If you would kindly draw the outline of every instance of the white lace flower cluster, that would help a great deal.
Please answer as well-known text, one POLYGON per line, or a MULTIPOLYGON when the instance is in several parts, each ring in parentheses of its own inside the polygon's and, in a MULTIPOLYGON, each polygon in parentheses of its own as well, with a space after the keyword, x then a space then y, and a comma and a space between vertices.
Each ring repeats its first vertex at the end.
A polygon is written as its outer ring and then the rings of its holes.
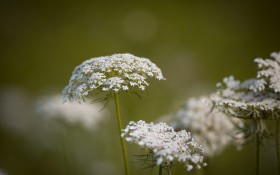
POLYGON ((68 122, 73 123, 80 123, 84 126, 89 129, 94 129, 101 120, 104 119, 104 115, 108 112, 104 110, 101 113, 100 110, 102 107, 96 104, 94 105, 85 103, 83 104, 71 102, 67 102, 63 103, 61 96, 57 95, 52 95, 54 96, 40 98, 36 104, 36 109, 38 113, 44 116, 51 118, 61 118, 68 122))
POLYGON ((212 100, 214 101, 216 106, 221 107, 222 110, 232 116, 240 118, 248 119, 252 118, 255 119, 259 118, 263 119, 274 118, 278 117, 280 110, 280 101, 277 94, 272 92, 261 91, 257 91, 254 89, 261 89, 262 85, 259 86, 259 80, 255 79, 252 79, 245 81, 242 84, 240 81, 236 81, 233 76, 224 78, 223 83, 218 83, 217 86, 219 90, 215 96, 212 96, 212 100))
POLYGON ((257 90, 262 91, 266 88, 264 87, 267 86, 273 90, 274 92, 279 93, 280 91, 280 52, 273 52, 272 54, 271 52, 271 57, 275 59, 274 60, 268 59, 263 59, 259 58, 255 59, 255 62, 258 63, 259 70, 257 74, 257 78, 258 78, 262 88, 261 88, 257 90))
POLYGON ((75 68, 70 79, 69 83, 63 91, 63 95, 65 100, 76 101, 82 101, 83 97, 87 96, 89 92, 95 89, 105 92, 110 92, 117 93, 122 91, 135 90, 144 90, 149 84, 146 79, 150 76, 159 80, 164 80, 161 70, 153 63, 149 59, 137 57, 131 54, 125 53, 127 54, 115 54, 110 56, 106 56, 94 58, 85 61, 80 65, 75 68))
POLYGON ((280 61, 280 53, 274 53, 270 54, 275 60, 267 59, 266 60, 258 58, 254 61, 258 63, 259 70, 256 78, 250 79, 243 82, 235 80, 233 76, 228 77, 224 78, 223 82, 217 84, 218 90, 216 95, 211 97, 217 107, 222 111, 228 115, 234 117, 245 119, 250 119, 242 129, 238 138, 241 145, 248 143, 253 142, 257 134, 262 138, 269 138, 270 135, 267 129, 266 125, 265 120, 272 119, 279 119, 280 115, 280 102, 279 98, 280 86, 280 69, 279 65, 280 61))
POLYGON ((151 150, 155 156, 157 160, 156 165, 171 165, 172 161, 176 161, 184 163, 188 171, 189 171, 195 167, 199 169, 202 166, 207 166, 203 161, 204 157, 203 156, 204 151, 201 145, 200 145, 192 138, 190 133, 183 130, 176 133, 173 128, 169 126, 165 123, 160 123, 156 124, 152 123, 147 123, 141 120, 137 122, 131 121, 122 132, 122 137, 124 137, 128 142, 132 142, 137 144, 141 147, 151 150))
POLYGON ((213 107, 213 103, 209 97, 203 97, 197 98, 192 98, 186 101, 185 105, 176 112, 173 116, 172 126, 176 129, 185 129, 192 132, 193 138, 197 141, 204 146, 205 156, 211 157, 221 152, 230 142, 234 141, 233 138, 237 132, 238 128, 244 125, 242 120, 225 116, 226 115, 213 107))

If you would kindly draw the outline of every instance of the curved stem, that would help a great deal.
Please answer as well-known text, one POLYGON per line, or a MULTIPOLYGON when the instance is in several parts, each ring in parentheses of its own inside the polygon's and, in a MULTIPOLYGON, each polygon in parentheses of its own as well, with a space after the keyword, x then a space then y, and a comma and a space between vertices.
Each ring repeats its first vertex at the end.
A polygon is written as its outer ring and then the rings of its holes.
POLYGON ((277 158, 278 168, 278 174, 280 174, 280 157, 279 153, 280 155, 279 140, 279 129, 280 119, 278 118, 277 117, 276 128, 276 137, 275 135, 276 149, 277 158))
POLYGON ((257 130, 256 137, 256 175, 257 175, 261 174, 259 173, 260 165, 260 134, 257 130))
POLYGON ((163 166, 159 165, 159 175, 162 175, 162 167, 163 166))
POLYGON ((123 159, 125 167, 125 174, 128 175, 129 175, 128 167, 127 156, 125 142, 123 137, 121 137, 122 121, 121 122, 120 112, 119 105, 118 94, 114 94, 115 104, 117 117, 118 123, 119 133, 121 144, 123 156, 123 159))

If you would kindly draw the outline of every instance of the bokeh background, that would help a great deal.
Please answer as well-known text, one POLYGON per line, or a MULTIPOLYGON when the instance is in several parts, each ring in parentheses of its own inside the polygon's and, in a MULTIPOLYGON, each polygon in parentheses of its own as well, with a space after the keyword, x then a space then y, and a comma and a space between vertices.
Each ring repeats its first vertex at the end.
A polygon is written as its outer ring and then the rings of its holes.
MULTIPOLYGON (((175 110, 190 97, 198 97, 215 91, 215 85, 226 76, 233 75, 238 79, 243 80, 255 76, 257 67, 253 60, 257 57, 267 58, 272 51, 280 51, 280 15, 279 11, 280 1, 206 1, 188 1, 156 2, 146 1, 31 1, 1 0, 0 5, 0 56, 1 60, 0 83, 0 174, 11 175, 22 175, 77 174, 82 175, 123 174, 123 168, 113 104, 109 103, 106 108, 109 112, 100 123, 97 128, 91 130, 84 127, 80 124, 69 124, 54 120, 48 120, 34 112, 36 101, 42 96, 47 96, 53 94, 59 94, 67 83, 74 68, 84 60, 94 57, 128 52, 138 56, 149 58, 160 67, 167 81, 152 81, 141 101, 135 96, 121 96, 121 110, 124 125, 130 121, 142 119, 150 122, 156 120, 160 117, 175 110)), ((211 165, 208 169, 208 174, 254 174, 255 150, 254 146, 249 146, 238 152, 233 146, 229 146, 224 152, 211 160, 211 165)), ((275 152, 272 146, 262 146, 261 161, 261 174, 276 174, 275 152)), ((133 174, 157 174, 157 170, 143 169, 140 164, 133 161, 135 154, 141 154, 140 150, 132 144, 128 144, 130 164, 133 174)), ((173 168, 174 174, 188 174, 182 166, 178 165, 173 168)))

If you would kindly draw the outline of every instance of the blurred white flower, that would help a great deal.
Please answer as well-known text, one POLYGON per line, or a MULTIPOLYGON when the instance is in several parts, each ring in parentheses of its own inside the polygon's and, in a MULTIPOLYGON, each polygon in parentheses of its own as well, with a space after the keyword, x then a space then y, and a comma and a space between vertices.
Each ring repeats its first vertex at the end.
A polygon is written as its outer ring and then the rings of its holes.
POLYGON ((233 135, 238 130, 236 126, 240 127, 244 126, 242 120, 228 117, 218 110, 213 108, 213 104, 209 97, 201 97, 199 98, 192 98, 186 101, 185 105, 181 108, 174 114, 170 115, 172 117, 172 121, 170 121, 171 125, 176 129, 185 129, 191 132, 193 136, 196 141, 204 146, 205 156, 211 157, 212 156, 219 153, 224 149, 226 145, 233 141, 233 135))
POLYGON ((7 175, 5 172, 0 169, 0 175, 7 175))
POLYGON ((47 97, 43 97, 36 102, 37 109, 36 109, 39 114, 52 118, 61 118, 68 122, 72 123, 76 123, 78 122, 82 124, 87 128, 95 128, 100 120, 104 118, 104 115, 108 112, 104 110, 100 111, 103 107, 97 104, 91 104, 83 103, 83 104, 72 102, 67 102, 63 103, 62 97, 58 95, 54 95, 54 96, 47 97))
POLYGON ((201 145, 200 145, 191 137, 191 133, 187 132, 184 130, 177 132, 175 132, 173 128, 169 126, 165 123, 160 123, 156 124, 152 123, 146 123, 140 120, 141 121, 135 122, 131 121, 122 132, 122 137, 124 137, 128 142, 132 142, 137 144, 141 147, 145 148, 151 151, 156 159, 156 165, 171 165, 172 161, 177 161, 185 164, 188 171, 189 171, 194 167, 199 168, 206 165, 203 161, 204 157, 203 156, 204 151, 201 145))
POLYGON ((109 56, 99 57, 84 61, 83 63, 75 68, 68 84, 63 91, 64 100, 75 101, 82 102, 84 97, 88 96, 89 92, 93 90, 97 90, 110 93, 118 93, 123 91, 136 90, 144 90, 150 84, 145 80, 149 77, 155 78, 159 80, 163 80, 164 78, 160 69, 153 63, 149 59, 137 57, 131 54, 125 53, 127 54, 116 54, 109 56))
MULTIPOLYGON (((273 89, 274 92, 279 93, 280 91, 280 52, 275 52, 271 53, 271 57, 273 57, 274 59, 275 60, 269 59, 263 59, 259 58, 255 59, 255 62, 258 63, 259 70, 257 74, 257 77, 260 81, 263 87, 268 84, 269 88, 273 89)), ((259 90, 261 91, 265 89, 263 88, 259 90)))

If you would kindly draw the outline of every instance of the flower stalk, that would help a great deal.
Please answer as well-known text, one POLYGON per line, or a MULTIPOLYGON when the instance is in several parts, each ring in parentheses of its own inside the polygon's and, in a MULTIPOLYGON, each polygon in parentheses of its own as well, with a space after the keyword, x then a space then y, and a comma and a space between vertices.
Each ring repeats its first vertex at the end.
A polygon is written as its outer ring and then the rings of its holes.
POLYGON ((256 132, 256 175, 260 175, 259 168, 260 170, 260 133, 258 132, 256 132))
POLYGON ((262 127, 263 124, 262 121, 258 119, 259 120, 255 120, 256 128, 255 132, 256 142, 256 175, 260 175, 260 153, 261 137, 263 125, 262 127))
POLYGON ((62 143, 63 155, 63 161, 65 169, 65 173, 70 175, 70 170, 68 160, 67 158, 66 145, 64 138, 62 143))
POLYGON ((159 175, 162 175, 162 166, 160 164, 159 169, 159 175))
POLYGON ((280 175, 280 157, 279 153, 280 155, 279 140, 279 129, 280 119, 278 118, 277 117, 276 126, 276 133, 275 137, 276 147, 277 161, 278 172, 280 175))
MULTIPOLYGON (((121 135, 122 131, 122 123, 120 114, 119 103, 118 94, 115 93, 114 96, 116 111, 117 118, 119 131, 119 135, 121 135)), ((126 148, 125 144, 124 139, 123 137, 120 137, 121 146, 122 150, 123 158, 125 169, 125 174, 128 175, 129 175, 128 165, 127 156, 126 148)))
POLYGON ((172 175, 171 170, 171 166, 168 166, 168 175, 172 175))

